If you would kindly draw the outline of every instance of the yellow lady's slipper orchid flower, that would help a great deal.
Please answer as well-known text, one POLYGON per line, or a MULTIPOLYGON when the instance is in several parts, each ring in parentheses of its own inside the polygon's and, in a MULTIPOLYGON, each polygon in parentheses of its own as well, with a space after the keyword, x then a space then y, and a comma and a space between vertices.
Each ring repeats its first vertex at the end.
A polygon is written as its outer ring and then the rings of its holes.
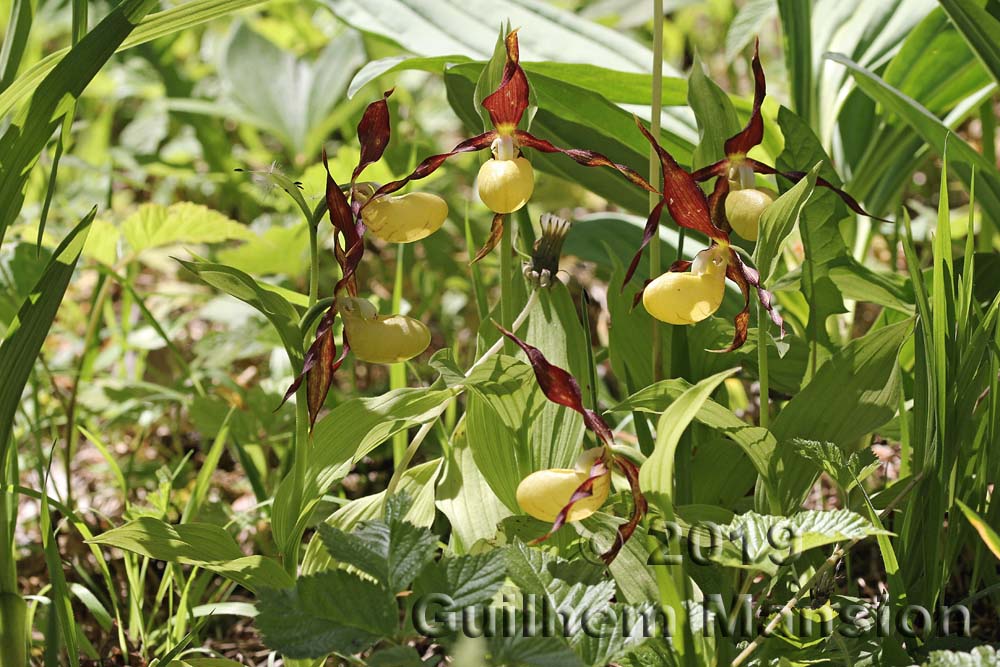
POLYGON ((380 316, 369 301, 354 297, 338 297, 338 307, 343 317, 345 330, 350 346, 356 357, 366 362, 388 364, 396 363, 408 360, 422 353, 430 344, 430 332, 422 322, 402 315, 380 316))
POLYGON ((693 324, 711 316, 720 306, 724 296, 728 250, 721 245, 717 245, 698 254, 692 263, 690 272, 667 272, 655 279, 645 288, 642 298, 644 307, 651 316, 666 323, 678 325, 693 324))
POLYGON ((534 184, 533 167, 524 157, 515 157, 516 150, 512 136, 502 136, 495 139, 492 146, 493 158, 486 161, 479 170, 477 181, 477 189, 481 200, 495 213, 507 214, 516 211, 525 205, 533 193, 534 184))
MULTIPOLYGON (((594 461, 604 453, 604 447, 598 447, 583 452, 577 460, 574 468, 561 468, 541 470, 528 475, 519 485, 516 494, 518 504, 524 512, 537 519, 550 523, 555 521, 579 487, 589 479, 594 461)), ((565 521, 577 521, 587 518, 599 509, 607 499, 610 491, 610 471, 594 480, 590 495, 575 502, 566 514, 565 521)))
POLYGON ((409 243, 425 238, 439 229, 443 224, 448 214, 448 204, 440 197, 431 193, 416 192, 397 196, 382 196, 370 201, 361 211, 363 221, 368 230, 379 239, 392 243, 409 243))
POLYGON ((756 241, 759 233, 759 220, 764 211, 772 204, 775 198, 768 189, 747 189, 731 190, 725 199, 725 214, 733 230, 741 237, 750 241, 756 241))

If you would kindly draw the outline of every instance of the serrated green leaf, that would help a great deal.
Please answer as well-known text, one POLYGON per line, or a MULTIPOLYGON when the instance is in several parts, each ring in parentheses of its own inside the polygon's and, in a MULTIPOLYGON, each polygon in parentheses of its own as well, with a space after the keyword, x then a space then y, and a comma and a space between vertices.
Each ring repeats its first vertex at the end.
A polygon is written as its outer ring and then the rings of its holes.
POLYGON ((390 636, 395 632, 398 621, 398 608, 393 594, 381 587, 342 570, 332 570, 299 578, 294 588, 279 590, 266 589, 260 592, 256 622, 269 646, 279 651, 287 658, 320 658, 334 652, 345 654, 356 654, 386 636, 390 636))
POLYGON ((166 206, 150 203, 144 204, 122 223, 121 232, 133 252, 140 253, 145 250, 168 245, 214 243, 230 240, 251 240, 257 237, 250 229, 220 213, 201 205, 188 202, 181 202, 166 206))
MULTIPOLYGON (((724 566, 759 571, 774 575, 782 565, 793 562, 803 553, 811 549, 848 540, 853 540, 875 535, 880 532, 861 516, 848 510, 841 509, 832 511, 802 511, 787 517, 770 515, 762 515, 752 512, 737 516, 730 524, 720 527, 724 537, 720 557, 715 561, 724 566)), ((699 527, 694 527, 689 539, 700 540, 707 537, 707 533, 699 527)))
POLYGON ((405 521, 393 520, 388 523, 376 520, 360 523, 350 534, 327 524, 320 525, 320 533, 327 550, 334 559, 350 565, 370 575, 395 594, 405 590, 427 564, 433 559, 437 544, 437 536, 430 530, 418 527, 405 521))
POLYGON ((422 572, 414 584, 414 595, 443 594, 449 597, 452 604, 444 608, 444 611, 460 611, 465 608, 488 603, 499 590, 506 578, 506 562, 503 550, 496 549, 482 554, 442 559, 433 563, 422 572))

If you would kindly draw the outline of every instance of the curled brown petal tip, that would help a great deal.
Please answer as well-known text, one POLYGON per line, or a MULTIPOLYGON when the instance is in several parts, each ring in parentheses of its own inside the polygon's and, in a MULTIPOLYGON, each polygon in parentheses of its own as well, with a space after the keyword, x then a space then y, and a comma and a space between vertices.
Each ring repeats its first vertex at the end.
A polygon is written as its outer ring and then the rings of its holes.
POLYGON ((547 540, 565 524, 571 510, 579 502, 593 495, 593 485, 601 478, 611 473, 602 456, 592 464, 588 478, 581 483, 573 493, 566 505, 562 508, 548 531, 543 535, 531 541, 530 544, 538 544, 547 540))
POLYGON ((482 150, 490 146, 497 133, 492 130, 465 140, 457 144, 450 152, 434 155, 426 158, 408 175, 401 179, 384 184, 376 191, 368 201, 372 201, 378 197, 398 191, 411 181, 425 178, 438 169, 447 159, 460 154, 482 150))
POLYGON ((614 461, 628 481, 633 499, 633 511, 628 521, 618 528, 613 545, 600 557, 607 566, 612 563, 620 551, 632 536, 639 523, 648 511, 648 504, 641 490, 639 482, 639 469, 634 463, 620 456, 615 456, 614 461))
MULTIPOLYGON (((853 212, 881 222, 891 222, 893 221, 876 216, 868 212, 848 193, 822 177, 817 177, 816 185, 833 191, 847 206, 853 212)), ((757 173, 768 175, 778 175, 794 184, 807 176, 806 172, 796 171, 782 171, 753 159, 747 159, 746 163, 757 173)))
POLYGON ((486 241, 476 254, 471 263, 476 263, 486 256, 496 247, 500 240, 503 232, 505 214, 498 213, 494 215, 489 235, 486 241))
POLYGON ((383 93, 382 98, 369 104, 362 116, 357 127, 357 135, 360 147, 360 155, 358 164, 352 174, 351 182, 352 186, 365 168, 381 158, 389 142, 390 136, 390 118, 387 100, 395 89, 391 89, 383 93))
POLYGON ((760 144, 763 139, 764 126, 761 111, 761 107, 766 95, 766 85, 764 73, 759 59, 759 39, 755 43, 754 54, 751 62, 754 78, 754 100, 751 114, 747 124, 740 132, 726 141, 724 147, 727 157, 736 155, 745 156, 750 149, 760 144))
POLYGON ((519 130, 514 133, 519 144, 546 153, 560 153, 569 157, 579 164, 588 167, 608 167, 617 171, 634 184, 649 192, 659 194, 658 190, 636 171, 625 165, 615 162, 601 153, 589 150, 572 148, 568 149, 559 147, 546 140, 538 138, 527 132, 519 130))

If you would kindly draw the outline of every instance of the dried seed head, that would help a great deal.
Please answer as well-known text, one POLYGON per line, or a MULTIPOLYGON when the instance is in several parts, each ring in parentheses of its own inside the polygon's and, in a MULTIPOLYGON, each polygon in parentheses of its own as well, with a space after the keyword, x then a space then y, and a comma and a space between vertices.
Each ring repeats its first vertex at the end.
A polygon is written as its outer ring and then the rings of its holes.
POLYGON ((552 214, 546 213, 541 218, 541 236, 536 240, 531 257, 531 262, 525 266, 524 275, 532 284, 538 287, 548 287, 556 283, 555 276, 559 269, 559 263, 562 247, 571 225, 568 221, 552 214))

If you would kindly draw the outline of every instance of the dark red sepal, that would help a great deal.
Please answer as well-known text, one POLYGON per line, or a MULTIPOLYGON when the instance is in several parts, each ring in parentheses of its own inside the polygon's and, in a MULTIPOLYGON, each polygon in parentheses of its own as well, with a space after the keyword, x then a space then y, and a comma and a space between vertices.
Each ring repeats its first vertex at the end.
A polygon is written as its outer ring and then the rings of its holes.
POLYGON ((486 109, 495 128, 502 134, 511 134, 520 122, 529 104, 529 88, 527 78, 519 63, 519 51, 517 31, 513 30, 506 36, 505 43, 507 57, 501 81, 497 89, 482 101, 482 106, 486 109))
POLYGON ((360 146, 360 156, 358 164, 352 174, 351 182, 352 186, 365 168, 381 158, 389 142, 390 136, 390 118, 388 106, 386 101, 393 92, 393 88, 384 93, 382 98, 368 105, 357 127, 357 134, 360 146))
POLYGON ((331 222, 335 230, 334 240, 335 244, 335 257, 342 270, 342 276, 336 285, 334 293, 336 296, 344 289, 354 296, 357 292, 355 272, 363 256, 364 248, 361 234, 363 228, 360 222, 356 220, 352 208, 340 187, 330 173, 326 151, 324 149, 322 157, 327 176, 326 187, 326 200, 331 222))
POLYGON ((478 262, 490 253, 500 241, 503 231, 505 214, 498 213, 494 215, 489 235, 486 241, 474 257, 472 263, 478 262))
POLYGON ((488 148, 497 135, 496 131, 490 131, 465 140, 455 146, 450 152, 431 156, 425 159, 415 168, 413 172, 402 179, 384 184, 375 192, 369 200, 398 191, 411 181, 422 179, 434 172, 448 159, 456 155, 488 148))
POLYGON ((567 371, 550 363, 539 349, 524 342, 511 332, 498 325, 498 329, 525 352, 533 369, 538 383, 548 400, 572 409, 583 416, 586 427, 594 433, 603 444, 611 445, 613 441, 612 430, 599 414, 583 405, 581 391, 577 380, 567 371))
POLYGON ((641 490, 639 483, 639 469, 630 461, 617 455, 614 459, 614 464, 618 466, 628 481, 633 499, 633 510, 628 522, 618 528, 615 539, 611 547, 600 557, 605 564, 610 565, 623 547, 631 537, 639 523, 648 511, 648 504, 641 490))
POLYGON ((304 357, 302 370, 290 385, 282 399, 279 408, 298 390, 303 381, 307 381, 307 402, 311 429, 331 387, 334 376, 349 352, 350 346, 345 332, 340 356, 338 358, 335 338, 333 332, 333 325, 336 315, 336 305, 327 310, 319 324, 314 341, 304 357))
POLYGON ((669 212, 677 224, 683 227, 697 231, 714 240, 728 241, 728 236, 712 223, 706 196, 690 174, 680 167, 671 154, 659 144, 637 117, 636 123, 640 130, 656 151, 661 162, 663 183, 662 192, 669 212))
POLYGON ((594 151, 582 149, 567 149, 558 147, 546 140, 537 138, 527 132, 519 130, 514 133, 519 146, 527 147, 547 153, 560 153, 569 157, 581 165, 589 167, 608 167, 616 170, 632 183, 649 192, 658 193, 659 191, 637 172, 627 166, 613 161, 604 155, 594 151))
POLYGON ((602 456, 592 464, 588 478, 577 487, 567 503, 560 511, 549 530, 543 535, 531 541, 530 544, 537 544, 545 541, 561 528, 566 522, 567 517, 575 504, 593 495, 593 487, 597 480, 611 473, 602 456))
POLYGON ((752 68, 754 76, 754 100, 751 115, 745 128, 725 142, 724 147, 727 157, 738 156, 745 156, 750 149, 760 144, 763 139, 764 127, 761 112, 761 107, 766 94, 766 83, 759 56, 759 39, 755 43, 754 54, 752 60, 752 68))

